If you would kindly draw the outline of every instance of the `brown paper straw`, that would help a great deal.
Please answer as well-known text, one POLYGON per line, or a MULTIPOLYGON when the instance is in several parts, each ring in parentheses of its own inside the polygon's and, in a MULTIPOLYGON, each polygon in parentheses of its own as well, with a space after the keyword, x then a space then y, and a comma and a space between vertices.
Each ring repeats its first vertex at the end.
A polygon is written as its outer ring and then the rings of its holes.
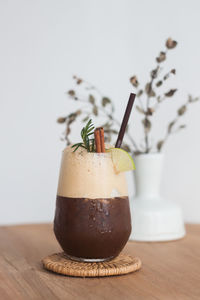
POLYGON ((121 126, 118 136, 115 146, 115 148, 120 148, 122 143, 125 132, 130 115, 133 105, 135 98, 136 95, 133 93, 131 93, 129 99, 126 109, 121 126))

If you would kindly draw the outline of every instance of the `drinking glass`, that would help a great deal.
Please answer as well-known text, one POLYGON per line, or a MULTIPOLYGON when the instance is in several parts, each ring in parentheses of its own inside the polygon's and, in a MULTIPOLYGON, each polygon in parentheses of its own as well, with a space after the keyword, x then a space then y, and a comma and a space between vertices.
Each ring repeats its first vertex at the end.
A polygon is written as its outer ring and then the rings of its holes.
POLYGON ((75 153, 69 145, 63 152, 62 157, 58 187, 54 223, 54 232, 57 239, 67 256, 73 260, 89 262, 96 262, 109 260, 117 256, 125 246, 131 232, 131 222, 126 178, 124 173, 116 174, 110 153, 90 153, 80 147, 75 153))

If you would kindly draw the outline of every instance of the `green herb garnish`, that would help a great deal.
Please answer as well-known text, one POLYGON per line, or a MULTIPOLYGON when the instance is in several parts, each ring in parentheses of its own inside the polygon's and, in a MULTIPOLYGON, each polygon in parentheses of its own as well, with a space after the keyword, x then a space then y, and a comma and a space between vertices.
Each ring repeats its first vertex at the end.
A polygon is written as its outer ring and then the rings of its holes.
POLYGON ((94 138, 90 139, 89 137, 94 134, 94 128, 95 128, 93 124, 91 118, 86 125, 86 126, 82 128, 81 133, 81 137, 83 141, 84 142, 77 143, 72 146, 72 148, 75 148, 73 152, 74 152, 80 147, 84 148, 85 149, 89 152, 95 152, 95 142, 94 138))

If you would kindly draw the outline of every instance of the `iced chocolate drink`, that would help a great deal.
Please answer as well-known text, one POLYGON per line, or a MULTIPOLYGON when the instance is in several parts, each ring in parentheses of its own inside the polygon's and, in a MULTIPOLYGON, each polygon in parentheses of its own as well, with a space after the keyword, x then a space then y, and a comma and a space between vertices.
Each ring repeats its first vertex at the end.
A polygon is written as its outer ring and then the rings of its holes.
POLYGON ((63 152, 57 195, 55 219, 54 220, 54 231, 58 241, 68 257, 75 260, 82 261, 100 261, 109 260, 117 256, 121 251, 128 240, 131 230, 131 225, 128 194, 126 180, 124 171, 134 170, 134 162, 130 155, 125 151, 120 149, 132 106, 136 95, 131 93, 119 133, 115 147, 104 146, 104 132, 103 128, 96 128, 95 131, 91 119, 81 131, 82 142, 67 147, 63 152))
POLYGON ((131 230, 131 225, 127 185, 124 172, 117 174, 114 169, 110 153, 101 153, 89 152, 85 148, 79 147, 76 152, 70 145, 63 151, 60 173, 57 195, 55 219, 54 220, 54 231, 57 239, 66 254, 72 259, 86 261, 101 261, 108 260, 118 255, 125 245, 128 240, 131 230))

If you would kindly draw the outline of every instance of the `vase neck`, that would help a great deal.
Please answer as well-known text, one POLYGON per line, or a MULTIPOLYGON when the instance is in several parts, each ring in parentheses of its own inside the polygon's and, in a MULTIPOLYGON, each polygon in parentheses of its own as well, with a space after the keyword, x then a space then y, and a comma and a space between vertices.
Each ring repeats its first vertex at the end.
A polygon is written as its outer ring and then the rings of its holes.
POLYGON ((135 163, 136 167, 135 174, 135 179, 136 195, 139 196, 144 195, 148 195, 148 197, 154 197, 159 196, 160 183, 161 179, 162 168, 163 156, 162 154, 146 154, 144 155, 140 155, 135 158, 135 163))

